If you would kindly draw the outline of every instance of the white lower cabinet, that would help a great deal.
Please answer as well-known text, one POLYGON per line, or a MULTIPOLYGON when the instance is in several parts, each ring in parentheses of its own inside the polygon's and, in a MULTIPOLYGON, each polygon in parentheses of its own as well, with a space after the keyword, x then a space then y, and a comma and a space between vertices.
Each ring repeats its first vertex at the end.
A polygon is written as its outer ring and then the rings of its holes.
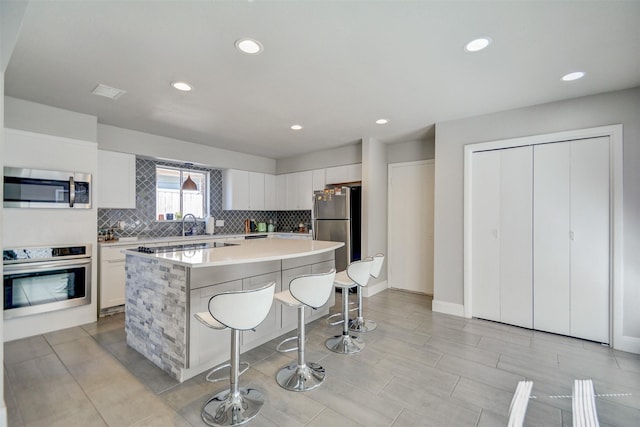
POLYGON ((125 255, 122 250, 134 248, 138 246, 115 246, 111 247, 100 247, 99 292, 99 309, 101 310, 125 304, 125 284, 126 280, 125 263, 125 255))

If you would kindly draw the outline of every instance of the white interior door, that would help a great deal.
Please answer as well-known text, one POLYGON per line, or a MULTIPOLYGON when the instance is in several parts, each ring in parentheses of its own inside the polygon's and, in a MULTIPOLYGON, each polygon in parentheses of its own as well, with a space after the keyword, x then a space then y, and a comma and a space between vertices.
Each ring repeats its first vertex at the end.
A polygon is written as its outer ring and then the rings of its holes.
POLYGON ((557 143, 534 146, 534 328, 538 330, 570 335, 570 314, 568 309, 570 304, 570 189, 570 142, 557 143))
POLYGON ((434 161, 428 161, 389 164, 388 217, 388 281, 391 288, 406 290, 433 295, 433 239, 434 161))
POLYGON ((600 342, 609 343, 609 301, 610 255, 609 216, 610 208, 609 185, 610 181, 609 164, 609 137, 571 142, 571 283, 570 287, 571 299, 570 313, 571 335, 600 342))
POLYGON ((519 326, 531 328, 533 324, 533 272, 532 262, 533 250, 532 245, 533 233, 532 229, 533 187, 533 151, 531 146, 500 150, 500 225, 500 321, 519 326))
POLYGON ((473 291, 472 296, 473 316, 489 320, 500 321, 500 186, 500 170, 501 158, 500 151, 487 151, 473 154, 472 181, 472 271, 473 291))

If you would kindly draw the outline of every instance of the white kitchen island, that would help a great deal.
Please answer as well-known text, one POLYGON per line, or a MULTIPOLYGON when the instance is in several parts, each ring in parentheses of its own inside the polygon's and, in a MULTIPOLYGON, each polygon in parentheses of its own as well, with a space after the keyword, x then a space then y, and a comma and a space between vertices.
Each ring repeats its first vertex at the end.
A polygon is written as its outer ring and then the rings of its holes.
MULTIPOLYGON (((207 311, 209 299, 215 294, 226 291, 257 288, 271 282, 276 282, 276 292, 288 289, 289 281, 298 275, 325 272, 334 267, 334 251, 344 244, 339 242, 281 239, 235 240, 234 245, 214 248, 195 248, 155 253, 143 253, 132 250, 126 250, 126 277, 125 328, 128 344, 177 380, 183 381, 227 360, 230 353, 229 330, 216 331, 205 327, 192 316, 198 312, 207 311)), ((296 312, 284 309, 275 303, 265 321, 254 331, 242 331, 241 351, 248 350, 296 328, 296 312)), ((312 321, 326 314, 335 301, 332 297, 323 308, 309 312, 308 321, 312 321)))

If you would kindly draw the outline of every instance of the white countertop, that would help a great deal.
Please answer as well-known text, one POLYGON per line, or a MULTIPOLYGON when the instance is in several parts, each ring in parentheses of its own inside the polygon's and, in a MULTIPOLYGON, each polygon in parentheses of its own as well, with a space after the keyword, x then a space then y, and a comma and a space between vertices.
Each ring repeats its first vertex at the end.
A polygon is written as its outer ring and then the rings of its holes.
POLYGON ((187 243, 192 240, 210 240, 236 238, 243 238, 247 236, 266 235, 267 237, 278 238, 289 236, 308 236, 311 234, 294 232, 254 232, 250 233, 213 234, 213 235, 208 234, 187 236, 175 236, 153 237, 124 237, 115 241, 99 242, 100 246, 108 247, 115 246, 128 246, 147 243, 178 242, 182 242, 187 243))
POLYGON ((242 240, 234 241, 234 245, 217 248, 187 250, 152 254, 140 253, 133 250, 123 250, 128 255, 135 255, 146 258, 161 260, 193 268, 217 266, 278 260, 314 255, 334 250, 344 246, 344 242, 337 242, 272 238, 242 240))

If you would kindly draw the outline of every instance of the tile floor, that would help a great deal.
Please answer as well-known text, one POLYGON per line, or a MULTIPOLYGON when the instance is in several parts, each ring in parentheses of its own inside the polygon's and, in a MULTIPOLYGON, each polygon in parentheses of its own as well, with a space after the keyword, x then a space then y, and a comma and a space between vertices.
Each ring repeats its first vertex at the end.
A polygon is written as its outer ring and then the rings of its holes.
MULTIPOLYGON (((287 392, 278 386, 272 377, 279 368, 295 357, 295 353, 280 354, 275 351, 276 339, 242 355, 242 359, 252 362, 252 367, 241 379, 241 384, 262 388, 268 400, 258 416, 247 426, 505 426, 512 396, 519 380, 532 379, 534 383, 526 419, 528 426, 572 426, 571 396, 573 379, 593 378, 600 426, 640 426, 640 356, 616 351, 594 343, 478 320, 465 319, 432 312, 430 297, 388 290, 365 300, 365 317, 377 320, 378 330, 362 335, 367 347, 357 355, 346 356, 331 353, 323 346, 326 337, 339 333, 340 326, 329 327, 322 318, 308 326, 308 360, 320 361, 327 371, 327 379, 320 388, 304 393, 287 392)), ((223 388, 223 383, 206 383, 202 374, 180 385, 124 344, 123 315, 115 315, 92 324, 11 342, 5 344, 5 394, 10 427, 29 426, 201 426, 200 409, 206 398, 223 388)), ((340 310, 339 297, 332 311, 340 310)))

